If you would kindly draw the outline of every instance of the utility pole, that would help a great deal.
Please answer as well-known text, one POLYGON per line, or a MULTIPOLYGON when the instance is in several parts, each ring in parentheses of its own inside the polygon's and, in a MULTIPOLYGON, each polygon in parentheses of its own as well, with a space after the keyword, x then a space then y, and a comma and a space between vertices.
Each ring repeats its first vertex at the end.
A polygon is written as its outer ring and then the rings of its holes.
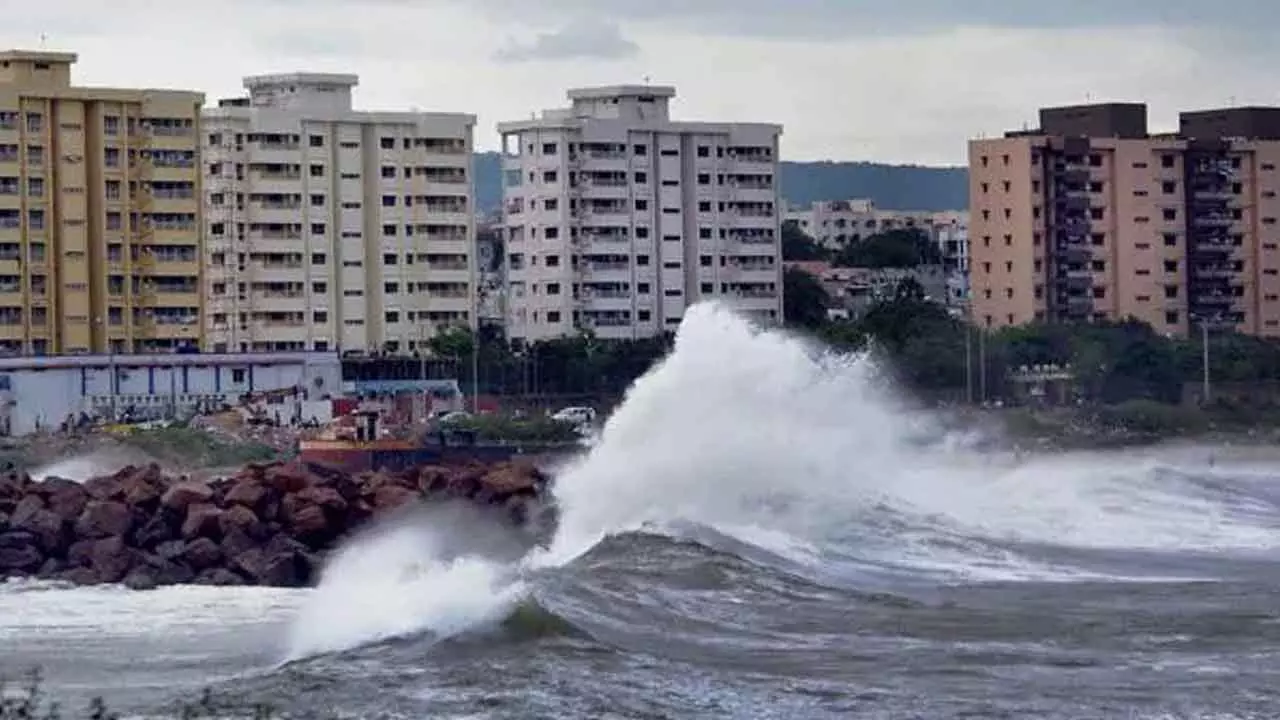
POLYGON ((472 414, 479 414, 478 393, 479 384, 478 381, 478 363, 480 336, 477 324, 477 331, 473 337, 471 357, 472 391, 472 414))
POLYGON ((966 403, 972 406, 974 399, 972 356, 972 325, 966 322, 965 329, 965 359, 966 381, 966 403))
POLYGON ((1202 320, 1201 324, 1202 346, 1202 406, 1207 406, 1210 401, 1211 397, 1210 362, 1209 335, 1209 324, 1207 320, 1202 320))
POLYGON ((987 397, 986 358, 985 335, 985 330, 980 330, 978 338, 979 342, 978 346, 979 354, 979 367, 978 374, 980 393, 980 402, 985 405, 987 397))

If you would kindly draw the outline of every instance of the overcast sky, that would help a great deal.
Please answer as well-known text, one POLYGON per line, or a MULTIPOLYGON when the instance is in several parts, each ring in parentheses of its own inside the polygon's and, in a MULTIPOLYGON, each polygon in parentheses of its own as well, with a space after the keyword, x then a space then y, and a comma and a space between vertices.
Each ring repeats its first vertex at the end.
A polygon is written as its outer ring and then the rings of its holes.
POLYGON ((498 146, 493 124, 563 104, 568 86, 651 81, 678 87, 673 112, 681 119, 778 122, 784 124, 784 155, 789 159, 869 160, 900 163, 957 164, 965 161, 965 139, 1033 123, 1038 106, 1105 100, 1149 101, 1154 129, 1172 129, 1179 109, 1280 102, 1280 50, 1270 37, 1280 17, 1279 0, 1066 0, 1054 6, 1029 0, 217 0, 168 2, 149 0, 45 0, 25 4, 0 25, 0 46, 28 48, 45 48, 80 52, 77 83, 192 88, 215 98, 240 94, 243 75, 302 70, 359 73, 356 104, 362 108, 464 111, 478 114, 477 145, 488 150, 498 146))

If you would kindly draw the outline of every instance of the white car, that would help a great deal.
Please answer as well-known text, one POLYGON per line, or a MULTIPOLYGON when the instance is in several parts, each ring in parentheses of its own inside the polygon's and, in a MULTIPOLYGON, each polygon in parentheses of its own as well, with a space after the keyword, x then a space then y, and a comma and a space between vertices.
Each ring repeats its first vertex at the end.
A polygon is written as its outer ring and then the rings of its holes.
POLYGON ((551 416, 554 421, 571 423, 578 426, 588 425, 594 423, 596 419, 596 413, 594 409, 589 407, 576 406, 563 408, 551 416))

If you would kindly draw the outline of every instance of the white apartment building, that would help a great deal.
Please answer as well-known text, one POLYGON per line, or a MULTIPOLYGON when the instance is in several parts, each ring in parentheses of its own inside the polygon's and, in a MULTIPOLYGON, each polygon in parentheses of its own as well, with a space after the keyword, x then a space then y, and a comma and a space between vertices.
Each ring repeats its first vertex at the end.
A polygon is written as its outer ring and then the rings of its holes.
POLYGON ((206 344, 209 352, 325 350, 352 353, 413 351, 440 328, 455 325, 475 326, 473 159, 474 115, 456 113, 372 112, 353 110, 352 91, 359 81, 356 75, 292 73, 245 78, 248 97, 221 101, 203 113, 206 258, 206 344))
POLYGON ((533 119, 498 124, 504 151, 503 227, 506 234, 508 336, 528 341, 568 335, 587 328, 602 338, 630 340, 677 329, 687 307, 706 298, 722 299, 763 322, 777 322, 782 318, 781 205, 777 180, 780 125, 673 121, 668 110, 675 88, 663 86, 616 86, 569 90, 569 108, 548 110, 533 119))

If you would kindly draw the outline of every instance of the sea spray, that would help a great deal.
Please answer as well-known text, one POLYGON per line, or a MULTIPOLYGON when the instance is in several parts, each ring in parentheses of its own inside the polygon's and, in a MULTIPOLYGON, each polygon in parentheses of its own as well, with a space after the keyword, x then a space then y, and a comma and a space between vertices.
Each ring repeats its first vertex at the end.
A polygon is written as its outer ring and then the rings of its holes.
POLYGON ((420 508, 390 517, 352 539, 329 561, 319 585, 304 604, 290 631, 286 660, 294 660, 410 634, 427 633, 441 639, 478 624, 499 620, 519 601, 525 586, 514 574, 514 562, 524 551, 518 538, 479 512, 460 503, 440 507, 420 508))
POLYGON ((589 551, 604 537, 642 528, 681 534, 699 526, 803 563, 856 587, 878 569, 917 579, 947 582, 968 580, 1095 579, 1100 575, 1059 552, 1052 560, 1038 557, 1035 547, 1156 549, 1167 547, 1201 549, 1277 547, 1280 538, 1267 524, 1179 484, 1129 455, 1111 452, 1017 459, 978 451, 968 430, 949 434, 932 414, 907 409, 870 358, 834 355, 781 331, 760 329, 719 304, 703 303, 689 309, 677 335, 673 353, 635 383, 586 456, 559 473, 553 490, 561 517, 552 543, 523 557, 441 552, 441 541, 459 533, 424 520, 353 540, 335 559, 295 624, 290 656, 300 657, 412 633, 446 635, 495 621, 516 604, 541 572, 550 572, 589 551))

